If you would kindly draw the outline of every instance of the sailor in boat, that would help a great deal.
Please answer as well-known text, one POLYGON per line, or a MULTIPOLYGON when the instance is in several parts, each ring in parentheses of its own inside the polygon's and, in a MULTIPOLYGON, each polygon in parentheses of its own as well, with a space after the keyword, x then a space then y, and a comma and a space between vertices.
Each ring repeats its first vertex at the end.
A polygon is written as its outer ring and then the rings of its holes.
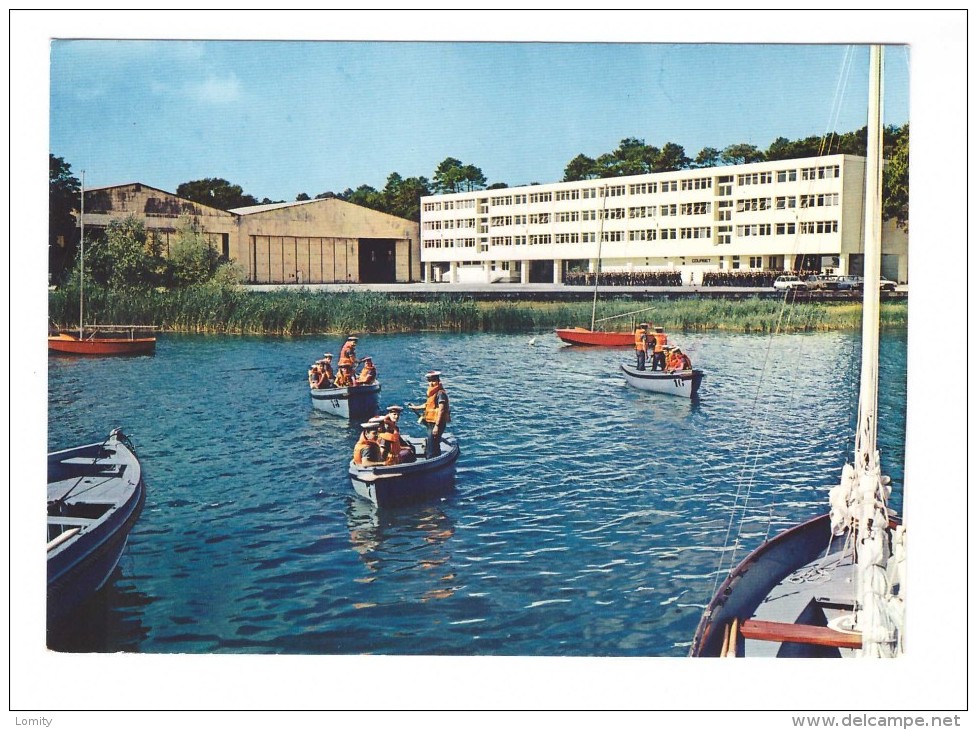
POLYGON ((355 377, 353 377, 352 366, 348 364, 344 364, 340 360, 339 371, 333 384, 335 388, 352 387, 356 385, 355 377))
POLYGON ((663 327, 658 326, 654 328, 654 338, 652 370, 664 370, 666 365, 665 350, 668 343, 667 335, 664 331, 663 327))
POLYGON ((356 380, 357 384, 370 384, 376 381, 377 375, 377 371, 374 365, 371 357, 366 357, 362 359, 363 367, 356 380))
POLYGON ((324 389, 331 388, 334 375, 331 364, 332 356, 330 353, 326 353, 323 358, 315 362, 312 366, 309 372, 309 377, 310 387, 314 389, 324 389))
POLYGON ((416 460, 416 454, 411 444, 404 441, 401 437, 399 426, 399 419, 403 408, 398 405, 392 405, 387 408, 387 414, 383 418, 383 423, 382 428, 385 433, 389 434, 393 437, 391 447, 396 452, 401 463, 409 463, 416 460))
POLYGON ((323 372, 325 385, 320 387, 332 387, 332 381, 334 380, 335 374, 332 367, 332 361, 333 357, 332 353, 324 353, 322 360, 318 361, 320 368, 323 372))
POLYGON ((355 336, 349 336, 341 349, 339 357, 339 364, 341 365, 345 363, 352 365, 357 362, 355 347, 356 349, 358 338, 355 336))
POLYGON ((690 358, 676 346, 672 346, 667 348, 665 372, 673 372, 687 370, 691 370, 692 366, 690 358))
POLYGON ((424 407, 408 403, 407 407, 415 413, 420 413, 419 423, 424 423, 428 429, 428 435, 426 453, 426 458, 432 458, 440 455, 440 442, 446 426, 450 421, 450 406, 448 396, 441 381, 441 371, 431 371, 426 374, 427 386, 427 397, 424 407))
POLYGON ((640 323, 635 330, 634 335, 634 342, 637 362, 636 369, 640 371, 645 370, 645 365, 648 349, 648 323, 640 323))
POLYGON ((363 466, 377 465, 382 463, 380 460, 380 449, 377 439, 379 428, 379 423, 373 420, 361 424, 361 434, 353 450, 353 454, 352 459, 355 464, 363 466))
POLYGON ((396 438, 393 434, 385 432, 378 433, 379 457, 379 462, 386 466, 396 465, 401 463, 399 451, 395 446, 395 440, 396 438))

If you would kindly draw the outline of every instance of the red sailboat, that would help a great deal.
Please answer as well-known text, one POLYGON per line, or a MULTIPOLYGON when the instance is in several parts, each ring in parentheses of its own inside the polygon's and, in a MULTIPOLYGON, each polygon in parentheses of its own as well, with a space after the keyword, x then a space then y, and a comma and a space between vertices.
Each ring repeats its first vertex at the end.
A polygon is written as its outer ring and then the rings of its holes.
POLYGON ((156 338, 154 334, 155 327, 138 325, 104 325, 84 327, 84 173, 82 173, 80 214, 80 265, 79 324, 77 332, 64 330, 48 333, 48 354, 65 355, 113 356, 118 355, 146 355, 155 353, 156 338))
POLYGON ((82 328, 77 332, 62 331, 48 336, 48 350, 50 354, 83 355, 103 356, 108 355, 146 355, 155 353, 156 336, 139 336, 143 330, 152 332, 152 328, 120 326, 105 326, 100 328, 90 327, 87 331, 82 328))

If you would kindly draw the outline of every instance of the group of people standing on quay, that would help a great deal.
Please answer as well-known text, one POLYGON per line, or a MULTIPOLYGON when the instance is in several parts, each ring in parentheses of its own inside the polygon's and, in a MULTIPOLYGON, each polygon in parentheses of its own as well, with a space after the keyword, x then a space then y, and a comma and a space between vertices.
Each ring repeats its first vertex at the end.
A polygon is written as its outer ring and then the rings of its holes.
POLYGON ((640 323, 636 328, 634 334, 634 343, 637 361, 636 366, 637 370, 645 371, 648 354, 652 355, 651 369, 670 372, 693 369, 690 358, 677 347, 668 344, 668 337, 663 328, 659 326, 651 328, 648 323, 640 323))
POLYGON ((771 288, 778 277, 785 274, 793 274, 802 279, 811 274, 820 274, 820 271, 773 271, 769 270, 755 271, 726 271, 704 272, 702 276, 702 286, 771 288))
MULTIPOLYGON (((386 415, 378 415, 361 424, 361 435, 353 450, 353 463, 364 466, 394 465, 415 462, 417 455, 413 446, 400 437, 399 419, 404 407, 393 405, 388 407, 386 415)), ((447 425, 450 421, 450 405, 447 393, 441 381, 441 372, 433 370, 426 375, 427 387, 425 405, 407 404, 407 408, 420 415, 419 422, 427 426, 428 433, 424 458, 433 458, 441 454, 440 444, 447 425)))
MULTIPOLYGON (((653 272, 601 272, 599 281, 600 285, 617 286, 683 286, 682 273, 675 271, 655 271, 653 272)), ((568 285, 585 285, 592 286, 597 283, 597 274, 592 272, 567 272, 564 278, 564 283, 568 285)))
POLYGON ((377 381, 377 371, 371 356, 357 358, 355 349, 358 338, 354 336, 349 336, 341 349, 338 364, 338 372, 334 372, 332 367, 333 353, 326 353, 310 367, 308 374, 309 387, 316 390, 359 386, 371 384, 377 381), (359 374, 355 374, 355 366, 363 364, 359 374))

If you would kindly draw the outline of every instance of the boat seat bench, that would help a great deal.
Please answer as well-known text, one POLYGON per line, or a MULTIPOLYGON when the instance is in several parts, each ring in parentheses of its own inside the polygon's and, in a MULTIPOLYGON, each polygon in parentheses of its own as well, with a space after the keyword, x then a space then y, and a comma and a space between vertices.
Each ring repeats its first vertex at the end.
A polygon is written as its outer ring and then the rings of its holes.
POLYGON ((743 622, 740 626, 740 633, 745 638, 764 641, 788 642, 853 649, 858 649, 862 647, 861 635, 857 633, 841 632, 828 627, 813 626, 802 624, 768 621, 750 619, 743 622))

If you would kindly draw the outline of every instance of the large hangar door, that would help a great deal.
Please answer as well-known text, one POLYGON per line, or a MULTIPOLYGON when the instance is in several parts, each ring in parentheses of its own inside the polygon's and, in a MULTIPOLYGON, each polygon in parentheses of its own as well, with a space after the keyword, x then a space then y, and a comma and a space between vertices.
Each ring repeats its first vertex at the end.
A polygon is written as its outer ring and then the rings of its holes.
POLYGON ((395 243, 394 239, 359 239, 359 278, 361 283, 392 283, 396 281, 396 264, 395 243))

